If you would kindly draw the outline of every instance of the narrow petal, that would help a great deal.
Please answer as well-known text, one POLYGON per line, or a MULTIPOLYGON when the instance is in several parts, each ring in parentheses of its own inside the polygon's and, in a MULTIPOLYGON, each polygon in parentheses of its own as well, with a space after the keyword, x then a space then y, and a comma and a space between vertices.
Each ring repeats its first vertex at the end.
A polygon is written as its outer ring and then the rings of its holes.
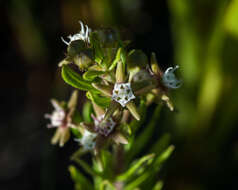
POLYGON ((122 61, 118 61, 117 65, 116 74, 116 82, 119 83, 123 83, 124 82, 126 77, 125 76, 125 71, 122 61))
POLYGON ((76 90, 74 90, 69 100, 68 104, 68 108, 70 109, 74 109, 76 107, 78 98, 78 91, 76 90))
POLYGON ((112 134, 111 137, 114 141, 115 143, 120 144, 128 144, 128 140, 127 139, 123 134, 119 132, 116 132, 112 134))
POLYGON ((133 101, 131 101, 127 104, 126 105, 126 106, 130 112, 136 120, 140 120, 140 116, 138 112, 137 111, 136 107, 133 101))

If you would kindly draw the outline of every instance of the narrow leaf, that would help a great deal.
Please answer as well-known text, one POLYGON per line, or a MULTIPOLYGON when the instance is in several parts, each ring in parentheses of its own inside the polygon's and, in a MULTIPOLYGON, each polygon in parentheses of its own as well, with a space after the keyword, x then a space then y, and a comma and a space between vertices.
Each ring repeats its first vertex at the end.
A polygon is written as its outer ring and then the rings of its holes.
POLYGON ((77 73, 71 69, 68 65, 64 65, 62 68, 62 77, 66 83, 67 83, 72 86, 81 90, 87 91, 90 90, 96 92, 97 92, 97 90, 91 86, 91 83, 87 81, 83 80, 83 78, 77 73))
POLYGON ((156 154, 149 154, 151 155, 147 155, 143 157, 138 160, 133 164, 132 165, 126 172, 119 176, 118 175, 118 180, 121 181, 130 180, 131 177, 135 175, 137 170, 141 167, 147 167, 146 163, 148 163, 154 159, 155 155, 156 154))
POLYGON ((83 75, 83 79, 88 81, 92 81, 97 77, 105 73, 104 71, 88 70, 90 71, 85 72, 83 75))
POLYGON ((72 165, 70 166, 69 167, 69 171, 72 179, 75 183, 75 186, 78 188, 76 189, 85 190, 92 190, 94 189, 92 185, 88 179, 84 176, 72 165))
POLYGON ((86 94, 88 99, 89 99, 99 106, 103 108, 107 108, 110 104, 111 100, 111 98, 101 96, 95 93, 91 92, 87 92, 87 94, 86 94))

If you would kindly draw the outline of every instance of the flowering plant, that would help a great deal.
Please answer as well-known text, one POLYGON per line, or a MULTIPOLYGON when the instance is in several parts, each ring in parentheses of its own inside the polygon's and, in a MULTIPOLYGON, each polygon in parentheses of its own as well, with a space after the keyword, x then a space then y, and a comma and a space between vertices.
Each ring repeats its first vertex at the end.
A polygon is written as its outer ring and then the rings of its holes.
POLYGON ((149 63, 147 56, 140 50, 130 50, 128 47, 128 42, 121 40, 119 33, 115 30, 109 29, 92 30, 80 22, 81 28, 81 32, 68 36, 69 41, 61 39, 67 46, 66 58, 59 63, 62 73, 62 77, 65 82, 76 89, 73 93, 68 103, 51 100, 55 109, 52 114, 46 114, 46 118, 51 120, 49 127, 58 127, 52 141, 53 144, 59 143, 61 147, 69 140, 71 134, 76 137, 74 139, 79 145, 79 149, 70 157, 89 174, 93 177, 93 183, 74 166, 72 164, 69 168, 72 178, 75 183, 75 189, 124 189, 128 190, 133 189, 161 189, 162 183, 156 176, 162 165, 172 152, 174 147, 169 145, 169 135, 165 134, 159 139, 155 141, 155 145, 148 151, 149 154, 138 158, 138 155, 152 136, 155 125, 156 126, 162 102, 166 102, 171 111, 174 109, 168 94, 169 89, 175 89, 181 87, 181 81, 175 77, 174 72, 178 67, 170 67, 163 73, 157 63, 154 52, 153 52, 149 63), (85 104, 83 110, 83 117, 77 110, 77 104, 78 94, 76 90, 85 91, 88 100, 85 104), (149 123, 145 124, 145 116, 146 108, 153 103, 158 104, 154 111, 149 123), (83 160, 83 154, 91 153, 92 162, 83 160))

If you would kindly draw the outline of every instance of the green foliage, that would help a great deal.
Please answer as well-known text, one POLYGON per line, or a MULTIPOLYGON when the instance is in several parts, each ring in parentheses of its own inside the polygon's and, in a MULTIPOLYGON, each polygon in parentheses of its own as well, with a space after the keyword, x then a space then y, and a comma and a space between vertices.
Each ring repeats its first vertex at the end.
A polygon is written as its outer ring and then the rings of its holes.
POLYGON ((102 96, 96 93, 89 91, 88 93, 87 91, 87 95, 86 93, 88 99, 89 99, 96 104, 103 108, 105 108, 109 107, 110 101, 111 101, 110 98, 102 96))
POLYGON ((89 91, 97 92, 95 91, 97 90, 92 87, 90 82, 84 80, 81 76, 82 75, 80 75, 71 69, 68 65, 64 65, 62 68, 62 78, 63 78, 65 82, 74 87, 80 90, 86 91, 91 90, 89 91))

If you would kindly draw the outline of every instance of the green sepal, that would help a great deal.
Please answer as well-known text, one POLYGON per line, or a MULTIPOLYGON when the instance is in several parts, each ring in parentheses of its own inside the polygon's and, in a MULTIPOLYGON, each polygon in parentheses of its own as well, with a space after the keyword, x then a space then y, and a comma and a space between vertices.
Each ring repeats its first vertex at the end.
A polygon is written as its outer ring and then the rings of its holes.
POLYGON ((107 108, 110 104, 111 100, 112 99, 107 97, 101 96, 98 94, 94 93, 90 91, 86 93, 87 98, 89 99, 99 106, 103 108, 107 108))
POLYGON ((94 88, 92 87, 90 82, 84 80, 81 75, 80 75, 71 69, 68 65, 64 65, 62 68, 62 70, 61 74, 64 81, 68 84, 78 89, 86 91, 90 91, 88 90, 95 92, 99 92, 94 88))

